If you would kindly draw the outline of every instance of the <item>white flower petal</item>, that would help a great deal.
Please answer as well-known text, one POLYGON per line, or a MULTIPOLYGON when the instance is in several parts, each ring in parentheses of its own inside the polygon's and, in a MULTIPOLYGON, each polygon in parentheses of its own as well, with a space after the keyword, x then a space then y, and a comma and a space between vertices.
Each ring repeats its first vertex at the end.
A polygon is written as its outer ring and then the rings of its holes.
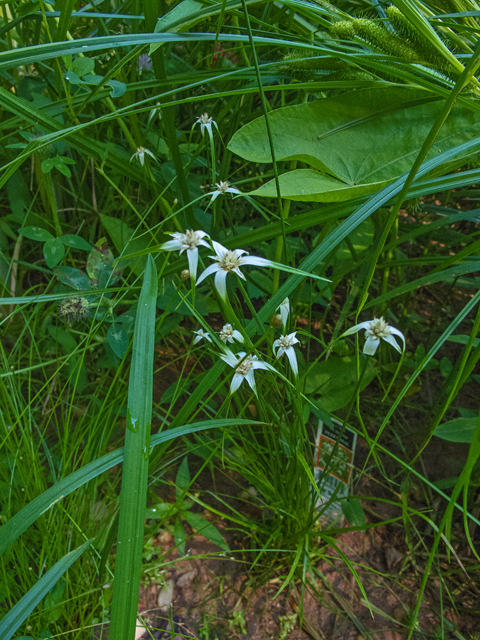
POLYGON ((296 355, 294 348, 292 347, 288 348, 285 352, 288 358, 293 372, 295 376, 298 376, 298 367, 296 355))
POLYGON ((198 248, 196 247, 187 251, 187 255, 190 273, 195 281, 196 277, 198 262, 198 248))
POLYGON ((232 269, 232 272, 234 272, 240 277, 245 280, 246 279, 243 273, 240 271, 239 267, 234 267, 236 268, 232 269))
POLYGON ((237 357, 229 350, 227 348, 224 354, 219 354, 219 357, 226 363, 233 368, 237 367, 238 361, 237 357))
POLYGON ((405 338, 403 333, 399 330, 394 327, 390 326, 389 327, 391 333, 400 337, 403 343, 403 348, 405 351, 405 338))
MULTIPOLYGON (((240 386, 243 381, 244 377, 240 374, 235 373, 232 379, 230 387, 230 393, 233 394, 240 386)), ((247 375, 247 379, 248 381, 248 377, 247 375)))
POLYGON ((363 329, 368 329, 370 326, 370 322, 372 321, 367 321, 361 323, 354 326, 349 329, 343 334, 344 336, 353 334, 363 329))
POLYGON ((364 347, 363 352, 364 354, 373 356, 375 353, 380 343, 380 339, 377 338, 367 337, 364 347))
POLYGON ((248 257, 242 257, 241 260, 241 264, 244 265, 250 265, 266 267, 272 266, 272 262, 269 260, 256 256, 250 256, 248 257))
POLYGON ((383 339, 396 349, 399 353, 402 353, 402 350, 393 336, 391 334, 387 336, 383 338, 383 339))
POLYGON ((212 241, 212 245, 216 254, 217 257, 212 257, 212 259, 221 259, 226 252, 227 254, 228 250, 224 246, 217 242, 213 240, 212 241))
POLYGON ((237 340, 238 342, 243 343, 244 341, 244 339, 242 335, 238 330, 234 330, 232 336, 233 334, 233 338, 237 340))
POLYGON ((214 273, 220 270, 220 266, 217 264, 212 264, 204 270, 197 281, 197 285, 201 283, 205 278, 214 273))
POLYGON ((245 377, 246 380, 249 385, 256 395, 256 385, 254 375, 254 368, 257 368, 253 366, 252 367, 248 372, 245 377))
POLYGON ((226 280, 227 272, 219 268, 218 269, 215 275, 215 286, 221 298, 224 300, 227 298, 226 280))
POLYGON ((161 250, 168 251, 180 250, 182 247, 181 241, 177 239, 173 239, 173 240, 168 241, 161 245, 161 250))

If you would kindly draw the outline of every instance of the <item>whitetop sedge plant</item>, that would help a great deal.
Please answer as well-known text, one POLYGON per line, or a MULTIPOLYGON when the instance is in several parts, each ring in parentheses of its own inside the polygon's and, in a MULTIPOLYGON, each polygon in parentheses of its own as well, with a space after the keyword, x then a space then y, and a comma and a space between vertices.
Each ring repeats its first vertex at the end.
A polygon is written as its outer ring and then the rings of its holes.
MULTIPOLYGON (((448 18, 448 30, 428 5, 401 1, 364 18, 350 1, 335 10, 318 3, 295 3, 295 16, 272 3, 245 4, 239 8, 213 5, 195 17, 170 9, 160 18, 155 2, 101 8, 113 19, 92 12, 87 22, 67 3, 60 3, 58 15, 41 11, 31 29, 18 3, 9 3, 3 43, 0 100, 3 112, 2 208, 1 262, 0 481, 3 494, 0 534, 2 586, 0 638, 74 636, 88 640, 94 627, 110 624, 115 640, 132 640, 141 571, 146 489, 153 503, 164 473, 177 471, 179 457, 196 447, 194 431, 202 429, 201 448, 213 473, 233 472, 251 491, 257 517, 218 494, 228 539, 231 525, 256 569, 285 577, 278 587, 321 595, 325 579, 315 560, 330 561, 324 542, 336 549, 335 570, 341 557, 362 590, 362 571, 319 525, 318 495, 312 477, 317 419, 339 418, 365 439, 374 473, 399 514, 396 543, 402 546, 401 527, 422 518, 426 527, 411 526, 405 540, 423 577, 408 624, 410 636, 425 631, 416 620, 433 567, 441 588, 437 628, 464 637, 455 602, 449 602, 451 573, 435 554, 441 540, 456 557, 449 538, 453 529, 461 547, 473 551, 460 557, 470 576, 476 572, 470 524, 478 525, 472 480, 479 449, 477 418, 462 399, 476 396, 480 318, 475 253, 478 225, 469 203, 480 173, 471 160, 479 154, 477 95, 480 46, 475 16, 448 18), (470 450, 451 497, 404 454, 412 440, 403 413, 418 415, 425 428, 425 457, 429 440, 453 432, 470 450), (402 331, 379 317, 343 329, 359 309, 389 309, 402 331), (411 503, 407 487, 413 477, 423 493, 421 509, 411 503), (395 399, 387 409, 379 400, 378 388, 390 388, 396 379, 395 399), (119 543, 112 547, 123 465, 119 543), (128 253, 133 257, 121 276, 112 265, 128 253), (154 362, 156 380, 172 382, 165 394, 152 387, 154 362), (149 301, 140 291, 142 277, 150 281, 149 301), (436 513, 448 508, 434 523, 430 518, 433 499, 436 513), (360 334, 360 355, 348 338, 360 334), (170 234, 159 251, 157 233, 170 234), (176 436, 175 451, 165 444, 176 436)), ((201 473, 190 513, 205 508, 201 473)), ((406 563, 404 577, 417 580, 406 563)), ((364 535, 357 521, 354 536, 364 535)))
POLYGON ((185 279, 190 277, 195 281, 197 272, 198 262, 198 247, 202 246, 210 248, 210 244, 205 240, 209 237, 207 233, 201 230, 195 230, 187 229, 184 233, 178 232, 170 233, 173 239, 161 245, 161 250, 166 251, 178 251, 180 255, 186 250, 189 267, 188 274, 183 275, 183 271, 181 277, 185 279))
POLYGON ((344 332, 343 336, 351 335, 365 329, 366 340, 364 345, 363 354, 372 356, 375 355, 381 340, 384 340, 396 349, 400 353, 405 352, 405 338, 402 332, 391 326, 382 318, 375 318, 370 321, 366 321, 358 324, 344 332), (402 339, 403 347, 401 348, 395 339, 395 335, 402 339))

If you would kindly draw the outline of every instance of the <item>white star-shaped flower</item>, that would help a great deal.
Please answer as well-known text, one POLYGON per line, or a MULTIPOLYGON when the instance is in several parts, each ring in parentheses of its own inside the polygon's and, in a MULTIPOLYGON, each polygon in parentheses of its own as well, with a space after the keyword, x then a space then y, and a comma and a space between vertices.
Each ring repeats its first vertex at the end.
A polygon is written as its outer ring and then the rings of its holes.
POLYGON ((157 102, 155 107, 151 110, 148 119, 148 124, 150 124, 151 120, 158 114, 160 121, 162 118, 161 103, 157 102))
POLYGON ((149 156, 156 161, 158 161, 157 160, 152 152, 142 146, 141 146, 139 147, 138 147, 136 152, 131 156, 130 161, 131 163, 134 158, 137 159, 140 163, 143 168, 145 161, 145 155, 149 156))
POLYGON ((405 350, 405 338, 402 332, 391 326, 381 317, 380 319, 376 318, 370 321, 363 322, 351 328, 344 333, 343 336, 350 335, 364 329, 366 330, 366 339, 363 351, 364 354, 373 356, 375 353, 382 339, 390 344, 400 353, 405 350), (403 343, 403 350, 398 344, 393 335, 399 336, 403 343))
POLYGON ((231 324, 225 324, 219 334, 220 339, 225 343, 232 343, 236 340, 241 343, 245 342, 242 335, 238 330, 234 330, 231 324))
POLYGON ((241 194, 241 191, 235 188, 230 186, 228 181, 221 181, 218 183, 216 183, 217 189, 207 194, 212 196, 210 203, 214 201, 219 195, 223 195, 227 193, 237 194, 241 194))
POLYGON ((290 307, 289 298, 287 297, 277 308, 277 310, 279 310, 282 322, 283 327, 286 328, 286 326, 288 318, 290 311, 290 307))
POLYGON ((226 278, 229 272, 234 272, 245 280, 245 277, 240 270, 240 266, 244 265, 265 266, 272 266, 271 261, 264 258, 254 256, 246 257, 242 254, 249 254, 244 250, 236 249, 231 251, 226 248, 214 240, 212 243, 216 256, 210 256, 210 258, 217 261, 216 264, 212 264, 203 271, 197 282, 198 285, 208 276, 215 273, 215 286, 221 297, 225 300, 227 296, 226 289, 226 278))
POLYGON ((212 340, 208 332, 206 332, 202 329, 200 329, 192 332, 197 335, 194 339, 192 344, 194 345, 201 341, 202 339, 206 339, 207 341, 212 342, 212 340))
POLYGON ((210 249, 210 245, 203 239, 209 237, 207 233, 201 230, 186 230, 185 233, 176 232, 168 234, 174 238, 161 246, 161 249, 165 251, 174 251, 178 250, 181 255, 185 251, 187 251, 187 255, 190 273, 195 280, 196 276, 198 263, 198 246, 204 246, 210 249))
POLYGON ((200 130, 203 137, 206 129, 208 131, 210 138, 213 134, 212 127, 213 124, 218 129, 218 125, 213 119, 213 117, 209 117, 208 113, 204 113, 198 117, 194 124, 200 123, 200 130))
POLYGON ((298 367, 296 355, 295 350, 293 345, 300 343, 296 336, 296 332, 294 332, 285 336, 283 334, 281 337, 274 341, 273 346, 274 352, 277 348, 276 357, 279 358, 284 354, 286 354, 288 358, 293 372, 295 376, 298 376, 298 367))
POLYGON ((236 355, 229 351, 225 354, 221 354, 220 357, 225 362, 235 369, 235 373, 231 382, 230 389, 230 393, 233 394, 240 386, 245 379, 252 389, 256 394, 256 387, 254 375, 254 369, 261 369, 275 371, 275 369, 270 365, 264 362, 258 360, 257 356, 252 354, 247 356, 246 352, 240 352, 236 355))

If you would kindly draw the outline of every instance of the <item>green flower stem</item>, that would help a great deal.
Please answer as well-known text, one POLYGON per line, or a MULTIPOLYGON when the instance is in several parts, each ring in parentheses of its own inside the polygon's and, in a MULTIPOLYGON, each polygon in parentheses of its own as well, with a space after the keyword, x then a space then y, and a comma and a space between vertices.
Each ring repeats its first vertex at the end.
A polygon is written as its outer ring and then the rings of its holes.
MULTIPOLYGON (((117 121, 122 130, 132 149, 135 152, 138 146, 136 142, 130 132, 128 127, 121 116, 117 116, 117 121)), ((113 113, 117 112, 117 108, 110 97, 107 97, 104 99, 106 104, 113 113)))
POLYGON ((251 341, 241 323, 237 317, 235 312, 228 297, 228 295, 224 300, 219 294, 218 299, 221 303, 227 320, 232 326, 238 328, 243 337, 246 344, 250 344, 251 341))
POLYGON ((42 164, 38 154, 34 154, 34 166, 36 178, 39 185, 41 198, 45 207, 49 207, 51 211, 56 235, 61 237, 62 231, 59 219, 54 185, 51 172, 43 173, 41 166, 42 164))
POLYGON ((275 185, 276 185, 277 199, 282 231, 282 235, 284 242, 283 246, 285 253, 285 263, 288 263, 288 254, 286 244, 286 238, 285 221, 279 180, 279 176, 272 134, 269 121, 267 102, 263 87, 259 65, 258 61, 247 7, 246 0, 241 0, 243 12, 252 53, 259 91, 261 99, 263 112, 264 112, 265 124, 268 137, 273 166, 275 185))
MULTIPOLYGON (((284 246, 285 236, 282 234, 277 237, 277 242, 275 254, 275 262, 281 262, 284 246)), ((278 289, 279 285, 280 271, 276 269, 273 274, 272 294, 276 293, 278 289)), ((283 217, 283 221, 288 219, 292 200, 286 200, 283 207, 282 211, 283 217)), ((290 163, 290 171, 296 170, 297 165, 297 161, 295 160, 290 163)))
MULTIPOLYGON (((189 227, 193 229, 196 224, 185 175, 176 132, 174 113, 173 108, 162 106, 162 110, 165 134, 177 177, 178 184, 183 204, 186 208, 186 220, 189 227)), ((147 32, 153 33, 159 16, 157 8, 157 3, 147 0, 143 0, 143 7, 147 32)), ((155 76, 161 82, 165 82, 167 78, 164 61, 164 47, 160 47, 151 54, 155 76)), ((165 91, 169 91, 169 87, 165 87, 165 91)))
POLYGON ((247 293, 245 289, 241 280, 239 278, 239 285, 244 299, 248 307, 260 330, 260 333, 263 334, 264 332, 264 327, 257 314, 251 302, 250 297, 247 293))
MULTIPOLYGON (((216 162, 214 141, 213 130, 213 126, 212 129, 208 130, 208 134, 210 143, 211 169, 212 190, 215 189, 216 179, 216 162)), ((216 206, 217 202, 215 200, 212 207, 213 211, 212 222, 212 227, 215 228, 217 223, 216 218, 216 206)))

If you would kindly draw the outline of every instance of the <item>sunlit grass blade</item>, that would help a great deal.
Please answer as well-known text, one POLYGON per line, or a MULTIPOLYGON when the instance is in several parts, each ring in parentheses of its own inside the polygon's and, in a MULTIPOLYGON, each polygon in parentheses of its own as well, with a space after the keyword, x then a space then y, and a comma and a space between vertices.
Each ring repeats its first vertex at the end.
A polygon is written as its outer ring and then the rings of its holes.
POLYGON ((132 359, 129 382, 127 419, 127 428, 125 436, 124 461, 120 499, 119 527, 115 567, 115 574, 110 635, 118 640, 133 638, 136 624, 141 572, 150 446, 150 435, 153 395, 153 371, 156 303, 158 284, 156 268, 153 259, 149 256, 144 276, 143 286, 140 294, 134 334, 132 359))
POLYGON ((90 545, 93 540, 89 540, 80 547, 64 556, 50 569, 20 601, 16 603, 12 609, 4 616, 0 622, 0 637, 4 640, 9 640, 37 605, 47 594, 59 579, 90 545))

